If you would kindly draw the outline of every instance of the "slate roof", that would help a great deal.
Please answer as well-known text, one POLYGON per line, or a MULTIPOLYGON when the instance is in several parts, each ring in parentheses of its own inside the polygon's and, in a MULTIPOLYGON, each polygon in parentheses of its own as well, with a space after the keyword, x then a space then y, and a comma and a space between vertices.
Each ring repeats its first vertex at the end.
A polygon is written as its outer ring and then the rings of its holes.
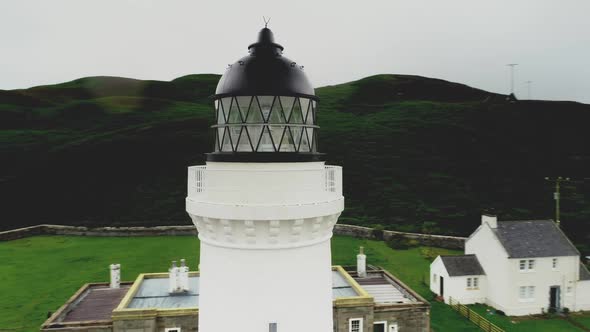
POLYGON ((507 252, 510 258, 548 257, 563 256, 578 256, 579 252, 554 222, 550 220, 531 220, 527 221, 499 221, 495 232, 499 240, 507 252))
POLYGON ((483 275, 486 275, 478 260, 475 255, 462 255, 460 256, 441 256, 442 261, 450 277, 451 276, 483 275))
POLYGON ((117 306, 125 295, 130 287, 130 285, 121 285, 121 287, 117 289, 113 289, 106 286, 91 286, 87 292, 81 296, 82 299, 73 306, 62 319, 61 322, 94 321, 92 320, 110 320, 111 318, 112 312, 117 306))
POLYGON ((590 273, 586 267, 581 263, 580 264, 580 268, 579 279, 582 280, 590 280, 590 273))

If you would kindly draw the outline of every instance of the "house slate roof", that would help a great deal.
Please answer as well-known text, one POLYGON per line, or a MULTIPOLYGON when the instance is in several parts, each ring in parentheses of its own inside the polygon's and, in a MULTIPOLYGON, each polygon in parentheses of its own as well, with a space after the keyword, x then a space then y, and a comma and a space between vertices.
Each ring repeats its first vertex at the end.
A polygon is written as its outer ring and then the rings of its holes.
POLYGON ((552 220, 529 220, 527 221, 498 221, 497 226, 494 230, 499 240, 507 252, 510 258, 548 257, 563 256, 579 256, 578 251, 566 236, 552 220))
POLYGON ((586 267, 585 268, 584 264, 580 263, 580 268, 579 279, 582 280, 590 280, 590 273, 586 267))
POLYGON ((480 275, 486 275, 476 256, 472 254, 473 255, 449 256, 441 256, 442 261, 450 277, 457 276, 480 275))

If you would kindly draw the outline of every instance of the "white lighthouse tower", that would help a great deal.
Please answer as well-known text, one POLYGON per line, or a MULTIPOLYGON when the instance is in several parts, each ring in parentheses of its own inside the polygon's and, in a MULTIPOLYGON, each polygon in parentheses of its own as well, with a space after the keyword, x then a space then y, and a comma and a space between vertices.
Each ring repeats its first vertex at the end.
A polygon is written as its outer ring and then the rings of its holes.
POLYGON ((217 123, 214 127, 216 134, 215 152, 207 154, 207 165, 189 167, 187 209, 199 233, 200 243, 199 332, 264 332, 268 331, 287 332, 333 332, 331 257, 330 241, 333 228, 344 206, 340 166, 325 166, 322 154, 317 151, 317 97, 301 66, 282 56, 283 47, 275 43, 272 32, 265 28, 260 31, 258 41, 248 47, 249 54, 230 66, 219 81, 214 98, 217 123))

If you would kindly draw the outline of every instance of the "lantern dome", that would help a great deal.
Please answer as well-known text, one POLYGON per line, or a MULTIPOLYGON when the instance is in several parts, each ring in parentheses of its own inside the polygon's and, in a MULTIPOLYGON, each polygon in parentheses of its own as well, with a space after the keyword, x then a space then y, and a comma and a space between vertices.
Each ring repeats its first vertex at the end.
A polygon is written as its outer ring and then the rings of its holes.
POLYGON ((263 27, 259 34, 258 41, 250 45, 248 49, 250 54, 230 65, 218 83, 216 90, 216 96, 231 95, 268 95, 291 96, 305 96, 315 98, 314 89, 303 71, 303 67, 282 55, 283 47, 274 42, 274 36, 271 30, 263 27))
POLYGON ((215 152, 207 154, 207 160, 211 161, 262 162, 282 162, 315 161, 320 160, 322 155, 317 152, 317 139, 316 111, 318 99, 315 95, 314 89, 300 65, 282 55, 283 47, 275 42, 272 31, 265 27, 260 31, 257 42, 248 46, 249 54, 228 67, 217 86, 214 98, 217 123, 213 127, 216 132, 216 141, 215 152))

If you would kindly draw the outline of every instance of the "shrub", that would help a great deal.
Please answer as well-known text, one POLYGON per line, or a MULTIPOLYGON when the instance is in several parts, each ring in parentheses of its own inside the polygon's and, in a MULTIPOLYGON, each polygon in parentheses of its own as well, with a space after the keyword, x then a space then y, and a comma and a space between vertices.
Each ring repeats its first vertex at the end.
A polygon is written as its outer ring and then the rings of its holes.
POLYGON ((405 250, 419 245, 419 242, 415 240, 411 239, 409 239, 401 235, 395 234, 390 237, 386 242, 387 245, 391 248, 399 250, 405 250))
POLYGON ((565 306, 562 310, 563 314, 568 315, 570 311, 570 309, 566 307, 565 306))
POLYGON ((448 250, 443 248, 431 247, 422 247, 420 250, 421 256, 425 258, 427 260, 431 262, 433 262, 436 257, 444 255, 448 255, 448 250))
POLYGON ((506 316, 505 312, 504 312, 501 310, 497 310, 495 311, 497 315, 504 316, 506 316))
POLYGON ((384 226, 380 224, 376 224, 373 228, 372 233, 373 238, 377 240, 383 240, 384 228, 384 226))
POLYGON ((551 314, 552 314, 556 313, 556 309, 552 307, 548 309, 548 313, 551 314))

